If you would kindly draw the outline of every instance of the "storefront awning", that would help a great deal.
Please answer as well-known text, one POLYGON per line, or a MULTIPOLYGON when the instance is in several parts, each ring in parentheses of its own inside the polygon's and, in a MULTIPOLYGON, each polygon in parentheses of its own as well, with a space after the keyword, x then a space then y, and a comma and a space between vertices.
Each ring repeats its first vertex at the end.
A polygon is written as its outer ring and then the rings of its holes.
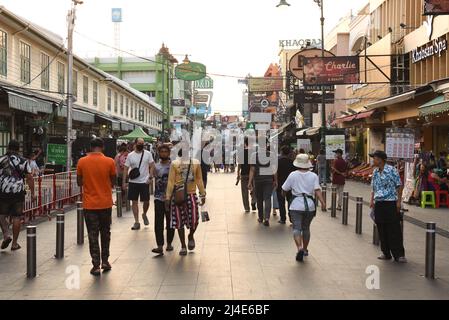
POLYGON ((13 109, 20 110, 26 112, 35 114, 39 113, 44 113, 51 114, 53 111, 53 103, 35 98, 28 97, 20 94, 8 91, 8 99, 9 107, 13 109))
POLYGON ((449 100, 445 100, 445 96, 441 95, 430 101, 418 108, 420 116, 424 116, 436 114, 443 112, 449 111, 449 100))
POLYGON ((277 137, 285 131, 289 126, 293 124, 293 122, 291 122, 284 124, 284 125, 277 129, 277 133, 270 138, 271 139, 273 139, 277 137))
POLYGON ((355 116, 355 119, 363 119, 371 117, 375 111, 376 110, 370 110, 372 111, 364 112, 360 113, 355 116))
POLYGON ((111 126, 113 131, 120 131, 121 129, 121 123, 118 121, 117 121, 110 119, 109 121, 111 122, 111 126))
POLYGON ((319 133, 320 131, 320 127, 314 127, 305 129, 302 130, 297 132, 296 135, 299 136, 313 136, 319 133))
MULTIPOLYGON (((95 115, 91 113, 75 109, 72 109, 72 114, 73 120, 81 122, 91 123, 95 123, 95 115)), ((65 106, 61 106, 63 107, 58 107, 57 111, 57 115, 60 117, 67 117, 67 107, 65 106)))
POLYGON ((130 131, 134 130, 135 126, 134 125, 127 122, 122 121, 120 124, 121 126, 121 131, 130 131))
POLYGON ((380 108, 389 106, 393 104, 399 103, 414 99, 415 98, 416 90, 414 90, 394 96, 383 99, 367 105, 366 108, 368 110, 372 110, 380 108))

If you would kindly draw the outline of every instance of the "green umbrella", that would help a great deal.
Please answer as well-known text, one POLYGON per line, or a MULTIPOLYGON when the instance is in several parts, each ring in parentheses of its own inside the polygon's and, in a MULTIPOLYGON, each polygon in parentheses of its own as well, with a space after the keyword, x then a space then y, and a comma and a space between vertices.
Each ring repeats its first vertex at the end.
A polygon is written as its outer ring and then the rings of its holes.
POLYGON ((133 141, 138 138, 142 138, 147 142, 151 142, 153 141, 153 137, 149 136, 141 127, 137 127, 135 130, 128 134, 124 136, 119 137, 119 139, 127 140, 129 141, 133 141))

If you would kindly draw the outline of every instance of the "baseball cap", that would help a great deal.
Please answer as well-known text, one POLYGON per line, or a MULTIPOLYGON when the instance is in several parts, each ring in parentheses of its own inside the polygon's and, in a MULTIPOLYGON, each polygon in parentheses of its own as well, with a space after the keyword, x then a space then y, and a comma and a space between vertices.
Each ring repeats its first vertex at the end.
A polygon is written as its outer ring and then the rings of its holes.
POLYGON ((369 154, 369 156, 373 158, 376 157, 377 157, 383 160, 387 160, 388 156, 387 155, 384 151, 378 150, 373 153, 369 154))

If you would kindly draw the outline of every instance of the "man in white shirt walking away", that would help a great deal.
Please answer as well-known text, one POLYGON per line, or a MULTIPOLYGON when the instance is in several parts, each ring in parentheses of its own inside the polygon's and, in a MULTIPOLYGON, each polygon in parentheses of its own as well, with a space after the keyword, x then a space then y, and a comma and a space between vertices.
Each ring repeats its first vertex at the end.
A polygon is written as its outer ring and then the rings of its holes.
POLYGON ((284 194, 290 190, 292 193, 292 200, 289 207, 293 226, 293 232, 294 240, 298 250, 296 257, 296 261, 303 262, 304 256, 308 256, 308 247, 310 240, 310 225, 316 214, 316 198, 320 201, 322 207, 325 207, 318 176, 311 171, 312 165, 307 154, 299 154, 296 158, 293 164, 298 170, 290 174, 282 187, 284 194))
POLYGON ((145 226, 149 225, 147 214, 149 208, 150 198, 150 192, 149 188, 152 178, 150 175, 150 169, 152 173, 155 165, 151 152, 143 149, 145 142, 141 137, 135 140, 135 150, 128 155, 123 172, 123 189, 126 189, 126 181, 129 176, 128 200, 132 201, 132 209, 135 220, 132 230, 140 230, 138 199, 143 203, 143 212, 142 216, 145 226))

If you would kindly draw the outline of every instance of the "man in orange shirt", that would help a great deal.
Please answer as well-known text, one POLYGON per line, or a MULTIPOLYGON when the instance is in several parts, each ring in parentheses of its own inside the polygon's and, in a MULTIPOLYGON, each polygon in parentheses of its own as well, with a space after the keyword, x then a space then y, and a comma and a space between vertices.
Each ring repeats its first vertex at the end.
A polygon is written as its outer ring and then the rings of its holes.
POLYGON ((100 138, 96 138, 91 141, 91 152, 85 157, 80 159, 77 166, 77 181, 79 186, 83 188, 83 203, 84 215, 88 232, 89 246, 93 267, 90 272, 93 276, 99 276, 102 268, 104 273, 112 269, 109 262, 110 230, 113 201, 112 196, 112 189, 115 184, 116 176, 116 170, 114 160, 103 155, 104 141, 100 138), (98 239, 99 234, 101 239, 101 252, 98 239))

